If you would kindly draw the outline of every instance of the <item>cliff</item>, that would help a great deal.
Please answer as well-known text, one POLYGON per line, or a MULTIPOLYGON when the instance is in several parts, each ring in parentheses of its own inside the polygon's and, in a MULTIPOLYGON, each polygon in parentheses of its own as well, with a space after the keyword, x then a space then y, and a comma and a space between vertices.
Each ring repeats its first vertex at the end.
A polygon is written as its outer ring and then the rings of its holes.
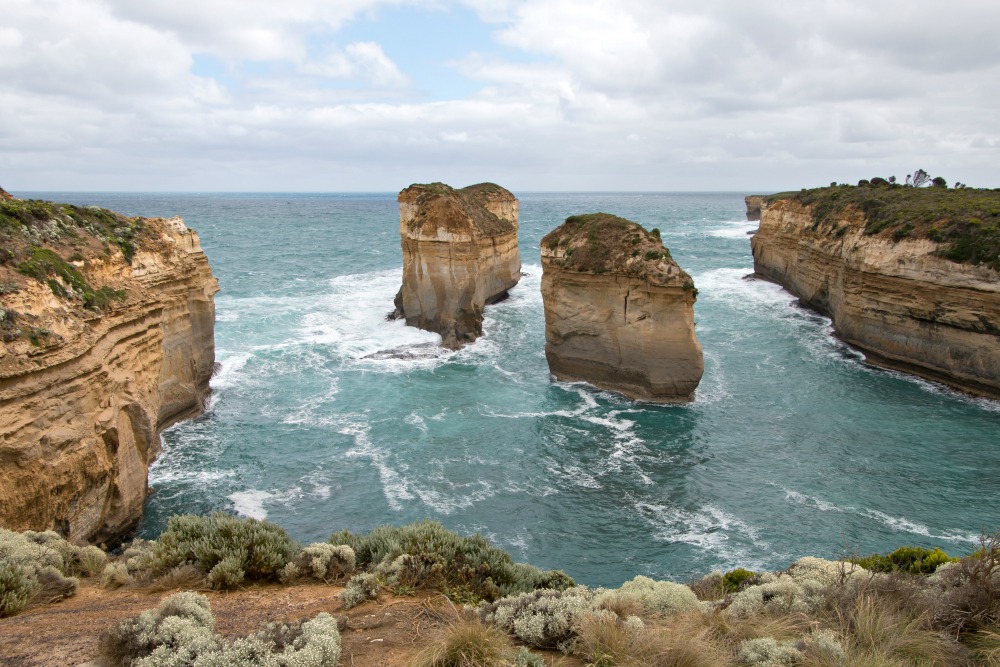
POLYGON ((441 334, 444 347, 457 349, 482 335, 483 307, 506 298, 508 292, 520 279, 520 259, 518 247, 518 200, 506 189, 488 182, 457 190, 440 183, 411 185, 400 193, 400 229, 403 260, 403 281, 395 300, 394 318, 405 318, 407 324, 441 334))
POLYGON ((693 308, 697 292, 691 277, 675 263, 660 239, 658 229, 650 233, 634 222, 603 213, 572 216, 542 239, 541 252, 543 269, 542 288, 546 328, 546 356, 551 373, 562 381, 582 381, 638 399, 659 402, 684 402, 692 400, 703 373, 703 355, 694 331, 693 308))
POLYGON ((767 197, 762 211, 760 229, 751 242, 756 274, 784 286, 806 305, 830 316, 839 338, 864 352, 869 362, 939 381, 968 392, 1000 398, 1000 254, 997 250, 1000 197, 996 192, 909 188, 901 186, 865 187, 840 186, 767 197))
POLYGON ((147 468, 160 449, 159 430, 202 409, 214 363, 214 295, 218 289, 196 234, 180 220, 129 218, 102 209, 13 199, 0 202, 0 415, 0 526, 12 529, 55 529, 75 540, 113 541, 132 531, 140 519, 147 492, 147 468))
POLYGON ((765 199, 761 196, 755 195, 745 196, 746 216, 748 221, 760 221, 761 209, 765 199))

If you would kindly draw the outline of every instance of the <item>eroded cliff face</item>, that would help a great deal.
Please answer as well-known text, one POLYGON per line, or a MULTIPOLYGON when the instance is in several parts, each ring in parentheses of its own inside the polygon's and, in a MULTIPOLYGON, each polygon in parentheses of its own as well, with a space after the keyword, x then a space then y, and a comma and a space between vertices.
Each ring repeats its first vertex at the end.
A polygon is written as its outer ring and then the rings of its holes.
POLYGON ((457 349, 482 335, 483 308, 504 298, 520 279, 520 261, 517 237, 518 227, 518 201, 508 190, 493 184, 486 183, 455 190, 444 184, 412 185, 399 193, 401 242, 403 259, 403 282, 396 299, 395 318, 405 318, 407 324, 441 334, 444 347, 457 349))
POLYGON ((668 403, 691 401, 704 371, 702 349, 695 335, 693 306, 697 295, 692 279, 673 261, 656 232, 649 233, 636 223, 603 213, 573 216, 542 240, 541 253, 543 270, 542 285, 546 330, 546 356, 551 373, 561 381, 583 381, 636 399, 668 403))
POLYGON ((755 195, 745 196, 746 214, 748 221, 759 221, 761 218, 761 209, 764 202, 763 196, 755 195))
POLYGON ((179 219, 132 219, 99 210, 16 202, 20 210, 37 211, 38 219, 25 212, 24 223, 17 227, 15 214, 7 217, 13 231, 6 240, 18 245, 0 266, 0 309, 3 315, 3 337, 0 350, 0 526, 16 530, 55 529, 74 540, 115 541, 135 529, 147 494, 147 470, 160 448, 159 430, 177 420, 202 410, 214 364, 214 296, 218 288, 196 234, 179 219))
POLYGON ((1000 398, 1000 273, 982 265, 961 264, 933 255, 942 245, 930 240, 865 235, 865 216, 857 209, 849 209, 831 223, 816 225, 811 207, 792 200, 780 200, 763 206, 760 229, 751 241, 756 274, 781 285, 800 298, 803 304, 830 316, 839 337, 864 352, 869 362, 936 380, 968 392, 1000 398))

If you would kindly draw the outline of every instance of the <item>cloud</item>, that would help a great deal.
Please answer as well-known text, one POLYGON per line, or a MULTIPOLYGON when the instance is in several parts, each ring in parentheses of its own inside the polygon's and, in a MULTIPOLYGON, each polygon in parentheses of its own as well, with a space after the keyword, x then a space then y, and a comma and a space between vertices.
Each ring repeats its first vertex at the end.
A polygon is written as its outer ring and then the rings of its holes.
POLYGON ((1000 91, 987 84, 1000 76, 1000 43, 991 32, 1000 19, 1000 4, 959 0, 934 13, 903 1, 822 3, 667 0, 461 0, 493 38, 446 62, 413 62, 400 55, 400 40, 419 42, 422 36, 383 19, 396 11, 435 12, 455 7, 440 0, 289 0, 176 0, 167 3, 120 0, 9 0, 0 33, 0 172, 6 186, 157 189, 158 182, 189 189, 394 189, 404 182, 455 174, 461 184, 477 175, 518 189, 782 188, 849 180, 939 163, 951 179, 989 186, 1000 184, 998 108, 1000 91), (434 99, 412 84, 435 74, 463 79, 461 96, 434 99))

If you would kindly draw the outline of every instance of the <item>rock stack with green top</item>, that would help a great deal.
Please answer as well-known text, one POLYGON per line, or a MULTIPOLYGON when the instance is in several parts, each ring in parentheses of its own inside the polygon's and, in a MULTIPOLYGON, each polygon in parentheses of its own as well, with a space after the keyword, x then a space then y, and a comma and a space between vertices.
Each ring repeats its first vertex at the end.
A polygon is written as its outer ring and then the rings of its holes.
POLYGON ((656 229, 650 232, 633 222, 604 212, 573 216, 543 238, 541 245, 543 272, 542 284, 546 329, 546 355, 551 373, 561 381, 581 381, 637 399, 664 403, 691 402, 703 373, 703 354, 694 332, 693 307, 697 292, 690 276, 678 266, 664 246, 656 229))

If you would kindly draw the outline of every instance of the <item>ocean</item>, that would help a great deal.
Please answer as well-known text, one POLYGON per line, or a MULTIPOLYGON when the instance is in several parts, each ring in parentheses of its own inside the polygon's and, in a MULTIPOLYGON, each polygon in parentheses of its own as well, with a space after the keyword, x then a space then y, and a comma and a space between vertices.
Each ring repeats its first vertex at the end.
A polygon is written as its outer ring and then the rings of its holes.
POLYGON ((520 246, 524 277, 506 301, 487 308, 482 339, 458 352, 437 352, 437 336, 386 319, 402 277, 396 194, 197 194, 44 192, 17 195, 105 207, 130 215, 182 216, 199 234, 222 291, 216 297, 217 374, 206 414, 166 430, 163 451, 150 470, 151 494, 139 534, 154 538, 173 514, 224 510, 277 522, 305 544, 344 528, 357 532, 430 518, 464 534, 481 533, 522 561, 566 571, 580 583, 615 586, 638 574, 684 582, 717 569, 778 569, 805 555, 831 558, 891 550, 901 545, 938 546, 953 554, 968 553, 982 530, 1000 530, 1000 404, 961 395, 929 382, 865 365, 862 356, 836 339, 828 319, 803 308, 779 286, 747 278, 753 267, 741 193, 520 193, 520 246), (692 404, 666 407, 637 402, 581 384, 559 383, 549 376, 545 358, 539 239, 571 214, 605 211, 660 229, 666 245, 700 290, 694 316, 705 355, 705 375, 692 404), (412 359, 366 357, 399 348, 414 351, 412 359))

